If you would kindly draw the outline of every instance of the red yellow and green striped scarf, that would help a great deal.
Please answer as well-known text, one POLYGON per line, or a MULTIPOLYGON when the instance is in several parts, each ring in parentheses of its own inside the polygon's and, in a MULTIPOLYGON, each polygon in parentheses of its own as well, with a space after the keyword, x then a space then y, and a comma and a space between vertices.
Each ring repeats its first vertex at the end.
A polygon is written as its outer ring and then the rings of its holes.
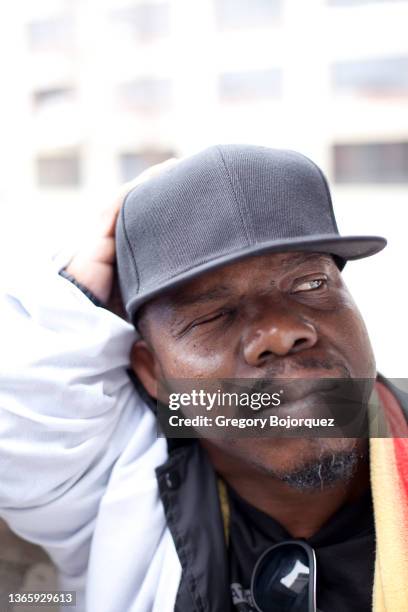
POLYGON ((397 401, 390 391, 382 383, 376 382, 376 390, 383 409, 382 414, 386 421, 391 437, 387 438, 370 437, 370 469, 376 533, 376 555, 373 600, 373 612, 408 612, 408 436, 407 424, 397 401))

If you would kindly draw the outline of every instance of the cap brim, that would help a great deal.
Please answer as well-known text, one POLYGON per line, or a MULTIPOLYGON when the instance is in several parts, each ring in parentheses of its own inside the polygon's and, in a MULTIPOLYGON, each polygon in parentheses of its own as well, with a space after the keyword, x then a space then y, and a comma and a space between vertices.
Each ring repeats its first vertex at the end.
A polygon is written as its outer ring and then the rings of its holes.
POLYGON ((361 259, 376 254, 386 246, 387 242, 385 238, 377 236, 339 236, 315 235, 307 238, 303 237, 268 241, 251 245, 244 248, 207 261, 177 275, 155 287, 148 288, 143 292, 134 297, 127 305, 128 315, 132 321, 138 309, 145 303, 160 294, 172 289, 209 271, 233 262, 249 257, 267 253, 297 251, 312 251, 336 255, 345 261, 361 259))

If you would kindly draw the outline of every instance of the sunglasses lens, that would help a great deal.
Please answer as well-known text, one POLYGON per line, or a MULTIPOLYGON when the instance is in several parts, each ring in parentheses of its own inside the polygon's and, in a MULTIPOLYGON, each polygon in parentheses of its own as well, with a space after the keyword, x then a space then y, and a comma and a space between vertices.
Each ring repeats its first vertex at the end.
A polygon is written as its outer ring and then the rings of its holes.
POLYGON ((253 581, 252 592, 255 603, 262 612, 304 612, 308 610, 309 583, 310 568, 308 555, 300 545, 289 544, 273 549, 263 557, 258 566, 253 581))

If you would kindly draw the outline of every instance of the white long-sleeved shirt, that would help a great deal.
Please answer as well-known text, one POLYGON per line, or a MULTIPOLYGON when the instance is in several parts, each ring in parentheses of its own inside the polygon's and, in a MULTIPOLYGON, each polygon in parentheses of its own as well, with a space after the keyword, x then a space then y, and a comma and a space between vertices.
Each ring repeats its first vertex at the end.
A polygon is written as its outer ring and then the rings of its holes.
POLYGON ((62 588, 77 591, 77 612, 169 612, 173 610, 181 573, 180 563, 165 519, 154 470, 167 459, 166 440, 157 436, 155 418, 137 394, 126 372, 135 332, 131 326, 109 311, 96 307, 75 287, 56 273, 54 266, 41 264, 3 281, 0 303, 0 515, 18 535, 45 548, 59 569, 62 588))

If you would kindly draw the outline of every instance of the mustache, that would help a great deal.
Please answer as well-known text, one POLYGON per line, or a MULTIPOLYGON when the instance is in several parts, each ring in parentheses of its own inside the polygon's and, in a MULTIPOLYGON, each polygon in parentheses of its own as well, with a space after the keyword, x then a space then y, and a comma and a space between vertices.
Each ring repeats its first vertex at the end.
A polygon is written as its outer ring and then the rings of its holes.
POLYGON ((295 355, 291 357, 290 362, 286 359, 270 363, 264 371, 264 378, 285 378, 285 371, 296 372, 310 372, 316 370, 325 370, 334 374, 333 378, 338 377, 338 373, 340 370, 342 378, 351 378, 351 373, 347 365, 342 361, 332 359, 309 356, 295 355))

